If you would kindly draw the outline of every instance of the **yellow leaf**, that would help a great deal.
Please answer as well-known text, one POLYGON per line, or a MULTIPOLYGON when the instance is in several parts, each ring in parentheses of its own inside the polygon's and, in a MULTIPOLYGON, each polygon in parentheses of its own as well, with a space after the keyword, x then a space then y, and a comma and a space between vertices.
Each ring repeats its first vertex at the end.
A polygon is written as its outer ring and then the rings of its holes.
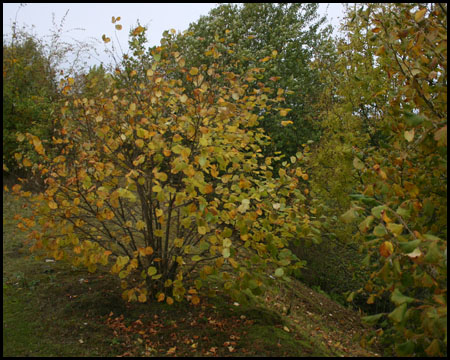
POLYGON ((144 249, 146 255, 152 255, 154 251, 152 247, 149 246, 144 249))
POLYGON ((167 174, 162 172, 155 174, 155 178, 161 181, 166 181, 168 178, 167 174))
POLYGON ((189 73, 194 76, 195 75, 197 75, 199 70, 198 69, 197 67, 192 67, 189 73))
POLYGON ((144 145, 144 141, 141 139, 137 139, 135 142, 136 146, 139 146, 137 147, 142 148, 144 145))
POLYGON ((194 295, 191 300, 192 304, 196 305, 199 304, 200 300, 200 298, 198 296, 194 295))
POLYGON ((18 193, 20 191, 21 187, 21 185, 17 184, 16 184, 12 187, 12 191, 15 193, 18 193))
POLYGON ((207 184, 204 188, 203 190, 205 194, 208 194, 213 192, 213 186, 211 184, 207 184))
POLYGON ((165 299, 165 295, 164 293, 160 293, 158 296, 157 300, 159 301, 157 302, 161 302, 165 299))
POLYGON ((391 219, 387 216, 386 211, 383 210, 381 213, 383 221, 385 221, 387 224, 392 222, 392 219, 391 219))
POLYGON ((281 121, 281 124, 282 126, 286 126, 292 124, 294 123, 290 120, 286 121, 281 121))
POLYGON ((385 46, 383 45, 379 47, 375 53, 375 55, 379 56, 384 54, 385 52, 385 46))
POLYGON ((138 298, 139 302, 142 302, 143 303, 147 301, 146 295, 142 293, 141 293, 138 298))
POLYGON ((136 226, 137 230, 141 230, 145 228, 146 225, 144 221, 140 220, 138 222, 137 220, 136 226))
POLYGON ((438 145, 442 146, 447 146, 447 125, 445 125, 434 133, 434 138, 438 143, 438 145))
POLYGON ((280 115, 282 116, 286 116, 291 109, 289 108, 285 108, 287 109, 280 109, 280 115))
POLYGON ((145 29, 144 27, 140 26, 139 26, 133 31, 132 35, 134 36, 138 35, 144 31, 145 29))
POLYGON ((234 259, 230 257, 231 258, 228 258, 229 263, 231 264, 233 268, 238 268, 239 266, 239 265, 234 259))
POLYGON ((44 149, 41 142, 38 138, 34 137, 33 140, 33 144, 35 148, 35 149, 38 153, 38 154, 42 155, 46 154, 44 153, 44 149))
POLYGON ((416 12, 415 17, 415 21, 418 22, 422 21, 426 13, 427 9, 425 8, 422 9, 416 12))
POLYGON ((387 241, 386 241, 382 243, 379 249, 381 256, 385 257, 389 257, 393 252, 393 246, 391 242, 387 241))
POLYGON ((48 205, 50 208, 51 209, 56 209, 58 207, 57 203, 52 200, 50 201, 49 201, 48 205))
MULTIPOLYGON (((171 297, 167 297, 166 302, 168 303, 166 304, 172 305, 174 301, 171 297)), ((175 348, 176 350, 176 347, 175 348)))
POLYGON ((115 24, 115 28, 118 30, 121 30, 122 29, 122 25, 118 24, 116 26, 115 24))
MULTIPOLYGON (((169 349, 166 354, 168 355, 173 354, 176 352, 176 345, 175 347, 169 348, 169 349)), ((173 301, 172 302, 173 304, 173 301)))

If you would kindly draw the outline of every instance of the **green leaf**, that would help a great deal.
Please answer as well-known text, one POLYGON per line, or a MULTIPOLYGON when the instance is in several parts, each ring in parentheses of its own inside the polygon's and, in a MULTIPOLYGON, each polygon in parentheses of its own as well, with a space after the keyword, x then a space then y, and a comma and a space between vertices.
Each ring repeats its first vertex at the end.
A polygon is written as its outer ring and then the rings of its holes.
POLYGON ((393 233, 395 235, 400 235, 402 233, 403 229, 403 225, 401 224, 400 224, 391 223, 387 224, 387 229, 393 233))
POLYGON ((404 318, 406 311, 407 307, 407 303, 400 304, 402 305, 396 307, 388 316, 389 318, 395 322, 400 323, 404 318))
POLYGON ((121 268, 127 264, 129 260, 129 257, 127 256, 119 256, 116 261, 117 265, 121 268))
POLYGON ((374 227, 373 234, 377 236, 377 237, 381 237, 387 234, 387 232, 385 228, 382 224, 378 224, 375 228, 374 227))
POLYGON ((415 249, 418 247, 421 242, 422 241, 418 239, 416 240, 415 240, 407 242, 399 242, 398 244, 403 253, 410 253, 415 249))
POLYGON ((419 125, 426 120, 424 117, 413 113, 408 112, 404 112, 405 117, 405 121, 408 126, 414 127, 419 125))
POLYGON ((120 197, 126 198, 133 202, 137 201, 136 200, 136 195, 127 189, 122 188, 118 188, 120 189, 117 189, 117 193, 118 193, 120 197))
POLYGON ((402 218, 407 219, 410 217, 411 211, 409 208, 398 207, 396 211, 396 213, 402 217, 402 218))
POLYGON ((433 356, 437 356, 441 355, 441 352, 438 339, 434 339, 431 343, 425 350, 426 354, 431 357, 433 356))
POLYGON ((373 222, 374 218, 374 216, 370 215, 363 221, 359 224, 359 230, 363 233, 367 231, 370 227, 373 222))
POLYGON ((439 263, 439 262, 443 255, 442 254, 440 251, 436 242, 434 242, 429 245, 428 250, 425 257, 424 258, 425 261, 429 263, 435 264, 439 263))
POLYGON ((396 305, 400 305, 404 303, 410 303, 414 301, 415 299, 404 295, 396 288, 391 295, 391 301, 395 303, 396 305))
POLYGON ((241 213, 245 213, 249 208, 250 200, 248 199, 243 199, 240 206, 239 206, 237 210, 241 213))
POLYGON ((281 277, 284 275, 284 271, 283 268, 277 268, 275 271, 275 276, 277 277, 281 277))
POLYGON ((155 267, 151 266, 150 266, 147 271, 148 275, 151 276, 155 275, 157 273, 157 269, 155 267))
POLYGON ((232 244, 231 240, 229 238, 225 238, 224 240, 223 238, 223 247, 226 248, 231 246, 232 244))
POLYGON ((353 161, 353 165, 357 170, 361 170, 365 168, 365 165, 364 164, 359 158, 355 157, 353 161))
POLYGON ((380 313, 375 315, 367 316, 361 318, 363 322, 367 323, 368 324, 372 325, 376 324, 381 317, 382 315, 383 317, 384 313, 380 313))
POLYGON ((372 215, 379 219, 381 218, 381 212, 387 208, 386 205, 382 205, 372 208, 371 211, 372 215))
POLYGON ((358 217, 358 213, 352 208, 350 209, 342 215, 341 216, 342 221, 345 223, 349 223, 351 222, 358 217))
POLYGON ((192 257, 192 261, 195 261, 196 262, 201 260, 203 258, 201 256, 197 255, 196 255, 192 257))
POLYGON ((407 341, 401 344, 399 344, 395 346, 396 352, 398 356, 408 356, 413 354, 415 347, 414 342, 410 340, 407 341))

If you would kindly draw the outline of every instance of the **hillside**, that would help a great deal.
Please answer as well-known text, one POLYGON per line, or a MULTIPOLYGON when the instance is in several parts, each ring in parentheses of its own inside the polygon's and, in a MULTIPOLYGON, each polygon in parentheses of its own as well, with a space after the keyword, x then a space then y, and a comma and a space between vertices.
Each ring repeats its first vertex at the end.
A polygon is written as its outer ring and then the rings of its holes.
POLYGON ((31 258, 23 248, 21 234, 16 233, 13 219, 14 213, 27 211, 11 195, 3 193, 3 315, 3 355, 8 356, 135 356, 162 355, 185 356, 377 356, 377 353, 362 348, 359 343, 369 329, 361 324, 358 313, 346 308, 295 280, 287 287, 276 289, 265 295, 265 303, 261 306, 241 306, 224 297, 205 299, 197 306, 176 303, 170 309, 167 304, 127 304, 120 298, 120 288, 114 284, 115 279, 81 270, 73 271, 68 265, 31 258))

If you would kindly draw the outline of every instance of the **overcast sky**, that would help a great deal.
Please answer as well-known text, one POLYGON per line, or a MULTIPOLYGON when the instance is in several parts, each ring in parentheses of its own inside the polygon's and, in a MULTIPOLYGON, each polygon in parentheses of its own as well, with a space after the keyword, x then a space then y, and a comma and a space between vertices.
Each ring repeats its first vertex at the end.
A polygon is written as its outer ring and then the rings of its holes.
MULTIPOLYGON (((50 34, 50 29, 54 28, 52 24, 52 12, 55 16, 55 22, 59 25, 65 13, 69 10, 62 29, 66 31, 83 27, 84 31, 72 30, 63 36, 66 41, 71 42, 72 38, 83 41, 91 41, 88 39, 94 38, 100 41, 97 48, 100 55, 97 59, 90 59, 88 64, 98 64, 100 60, 105 62, 109 61, 103 50, 104 45, 101 38, 104 33, 115 43, 117 43, 114 26, 111 21, 112 16, 121 17, 120 23, 124 28, 116 33, 120 44, 125 52, 128 46, 128 34, 130 29, 135 27, 139 18, 141 25, 149 26, 149 46, 158 45, 164 30, 174 29, 178 31, 183 31, 187 29, 190 23, 197 21, 201 15, 207 15, 210 10, 218 5, 217 3, 131 3, 122 4, 118 3, 29 3, 19 9, 19 3, 3 3, 3 35, 11 33, 11 26, 17 14, 17 21, 19 25, 34 26, 34 31, 39 38, 50 34)), ((324 14, 328 5, 327 18, 334 27, 338 26, 343 9, 342 4, 333 3, 329 4, 321 3, 319 9, 320 14, 324 14)))

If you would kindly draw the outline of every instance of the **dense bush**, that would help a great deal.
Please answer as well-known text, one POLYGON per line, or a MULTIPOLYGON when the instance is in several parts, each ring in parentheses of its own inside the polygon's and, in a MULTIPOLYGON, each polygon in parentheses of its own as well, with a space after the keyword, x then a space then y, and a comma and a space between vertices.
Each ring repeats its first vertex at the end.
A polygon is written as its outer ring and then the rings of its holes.
MULTIPOLYGON (((92 272, 106 268, 121 279, 124 299, 145 302, 151 298, 170 303, 183 300, 186 296, 196 305, 199 301, 198 293, 208 288, 208 280, 220 281, 224 290, 240 302, 262 293, 265 282, 271 281, 270 274, 281 280, 301 267, 302 263, 287 247, 298 232, 307 238, 319 232, 310 222, 303 201, 308 177, 298 165, 302 155, 292 156, 274 176, 271 164, 277 158, 261 156, 261 148, 269 139, 262 131, 250 130, 260 119, 249 110, 256 108, 266 111, 283 100, 282 91, 248 86, 256 81, 255 75, 265 70, 258 68, 249 69, 242 74, 223 70, 219 64, 186 68, 183 54, 177 51, 174 35, 167 34, 160 47, 151 50, 148 68, 128 68, 133 61, 126 62, 118 77, 99 96, 69 99, 61 110, 59 136, 52 140, 60 149, 60 155, 49 154, 38 137, 28 133, 18 137, 33 145, 40 159, 33 164, 27 157, 22 164, 32 166, 35 176, 44 176, 47 190, 33 199, 36 217, 21 219, 20 227, 26 229, 39 223, 40 231, 31 230, 32 248, 54 258, 85 266, 92 272)), ((140 26, 131 33, 132 38, 140 35, 146 30, 140 26)), ((31 196, 17 185, 12 190, 26 197, 31 196)), ((66 88, 75 82, 69 77, 66 88)))
POLYGON ((446 353, 447 331, 447 262, 446 258, 447 244, 447 153, 447 88, 446 5, 384 4, 368 4, 348 13, 344 26, 347 36, 338 45, 338 59, 329 73, 331 97, 326 107, 328 116, 323 140, 318 150, 318 159, 329 165, 311 172, 315 179, 331 191, 349 193, 350 208, 340 217, 345 223, 356 225, 357 231, 352 238, 361 243, 367 254, 362 263, 373 273, 363 289, 371 294, 367 302, 375 306, 379 300, 389 297, 395 309, 366 317, 367 322, 379 322, 384 329, 385 344, 394 344, 397 355, 442 355, 446 353))

